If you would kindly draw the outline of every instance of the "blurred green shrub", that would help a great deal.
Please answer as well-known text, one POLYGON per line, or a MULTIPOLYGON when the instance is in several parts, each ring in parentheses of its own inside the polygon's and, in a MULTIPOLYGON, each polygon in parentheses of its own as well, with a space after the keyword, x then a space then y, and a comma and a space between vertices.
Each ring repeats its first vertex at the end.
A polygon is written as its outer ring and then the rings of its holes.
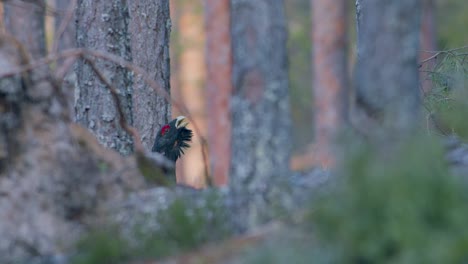
POLYGON ((115 230, 108 229, 106 230, 98 230, 88 235, 80 240, 77 245, 77 255, 72 258, 72 264, 102 264, 121 263, 121 262, 129 259, 130 253, 129 246, 118 234, 115 230))
POLYGON ((456 47, 468 44, 468 35, 465 29, 468 22, 468 17, 465 12, 468 8, 468 1, 462 0, 435 0, 436 6, 436 22, 437 32, 438 46, 444 49, 456 47))
POLYGON ((159 258, 176 254, 176 253, 194 249, 208 242, 220 240, 226 237, 230 232, 225 220, 226 214, 223 208, 219 206, 219 198, 214 194, 207 198, 202 206, 198 207, 187 201, 182 199, 175 200, 166 211, 158 216, 158 222, 160 225, 158 232, 152 233, 137 231, 138 235, 144 242, 137 255, 141 257, 154 258, 159 258))
POLYGON ((432 90, 424 97, 424 105, 429 115, 432 119, 437 129, 445 134, 453 133, 465 139, 468 139, 468 123, 466 120, 468 113, 468 48, 446 52, 440 55, 441 59, 430 73, 433 85, 432 90))
POLYGON ((213 193, 208 193, 208 195, 190 201, 181 198, 173 201, 167 209, 157 215, 158 230, 150 232, 142 228, 137 228, 130 237, 123 237, 116 227, 110 228, 105 228, 91 233, 81 240, 77 246, 77 253, 71 262, 74 264, 107 264, 126 263, 131 260, 157 259, 169 256, 184 251, 193 249, 208 242, 222 239, 229 234, 225 219, 226 215, 217 195, 213 193), (136 240, 138 243, 129 243, 136 240))
POLYGON ((360 149, 357 154, 353 155, 346 166, 349 175, 341 179, 310 214, 309 219, 314 232, 322 243, 334 253, 335 261, 330 263, 412 263, 468 263, 468 194, 464 180, 451 175, 444 161, 443 150, 435 139, 415 138, 395 153, 382 156, 370 148, 360 149))

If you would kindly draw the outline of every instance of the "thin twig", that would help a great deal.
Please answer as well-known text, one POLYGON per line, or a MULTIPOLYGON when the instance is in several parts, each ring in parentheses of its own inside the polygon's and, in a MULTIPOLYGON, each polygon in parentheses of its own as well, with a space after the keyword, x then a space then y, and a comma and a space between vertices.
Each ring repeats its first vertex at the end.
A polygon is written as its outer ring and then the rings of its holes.
POLYGON ((451 49, 445 50, 437 50, 433 51, 427 50, 421 50, 421 52, 432 53, 443 53, 456 51, 468 48, 468 45, 464 46, 451 49))
POLYGON ((423 64, 431 60, 436 58, 437 57, 442 54, 448 53, 452 53, 452 52, 468 48, 468 44, 467 46, 460 47, 448 50, 434 51, 424 51, 424 50, 421 52, 431 53, 435 53, 435 54, 423 60, 419 63, 419 67, 422 67, 423 64))

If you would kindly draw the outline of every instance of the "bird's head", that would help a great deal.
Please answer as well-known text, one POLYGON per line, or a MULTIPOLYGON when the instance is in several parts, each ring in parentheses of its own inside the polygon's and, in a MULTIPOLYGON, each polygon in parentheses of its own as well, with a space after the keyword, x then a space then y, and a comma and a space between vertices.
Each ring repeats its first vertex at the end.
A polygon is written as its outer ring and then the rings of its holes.
POLYGON ((184 153, 184 149, 188 148, 193 134, 191 130, 187 128, 188 122, 187 118, 183 116, 179 116, 167 124, 163 125, 157 134, 155 142, 152 149, 153 152, 158 152, 164 155, 165 157, 174 162, 184 153))

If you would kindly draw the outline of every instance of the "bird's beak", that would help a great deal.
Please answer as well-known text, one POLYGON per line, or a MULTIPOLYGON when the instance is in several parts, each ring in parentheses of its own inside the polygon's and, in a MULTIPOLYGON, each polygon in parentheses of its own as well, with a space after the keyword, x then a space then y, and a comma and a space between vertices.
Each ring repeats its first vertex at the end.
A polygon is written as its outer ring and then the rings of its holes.
POLYGON ((176 119, 176 123, 175 125, 177 129, 184 127, 186 127, 188 124, 189 123, 186 117, 182 116, 178 116, 176 119))

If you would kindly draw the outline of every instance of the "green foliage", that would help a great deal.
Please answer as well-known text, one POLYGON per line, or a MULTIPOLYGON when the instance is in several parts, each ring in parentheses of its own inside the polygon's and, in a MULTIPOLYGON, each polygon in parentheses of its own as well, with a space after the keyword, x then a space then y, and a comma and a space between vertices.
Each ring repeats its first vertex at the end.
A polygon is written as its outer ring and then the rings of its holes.
POLYGON ((413 139, 400 150, 393 154, 386 153, 384 158, 376 151, 370 148, 362 149, 351 159, 346 167, 350 175, 344 178, 324 198, 319 207, 310 214, 313 229, 321 241, 335 253, 337 263, 463 263, 468 260, 468 226, 465 221, 468 217, 468 196, 464 182, 450 174, 444 160, 442 147, 438 145, 434 139, 413 139))
POLYGON ((438 0, 436 7, 436 22, 438 37, 438 42, 439 46, 443 49, 451 48, 460 46, 468 44, 468 35, 466 32, 466 25, 468 25, 468 17, 466 14, 466 10, 468 10, 468 1, 462 0, 438 0))
POLYGON ((441 129, 446 133, 455 133, 464 138, 468 138, 468 127, 465 120, 468 115, 468 101, 465 99, 468 98, 468 54, 464 53, 467 49, 462 49, 452 52, 447 52, 441 55, 442 58, 430 74, 433 85, 432 91, 425 97, 424 103, 429 115, 433 117, 437 128, 441 129))
POLYGON ((288 263, 301 264, 318 263, 313 255, 313 251, 311 247, 310 241, 305 241, 288 237, 288 234, 281 234, 281 237, 276 237, 271 240, 273 241, 268 241, 264 244, 262 244, 258 247, 253 248, 246 254, 245 259, 240 263, 257 264, 261 264, 265 263, 272 264, 281 264, 288 263), (310 260, 314 259, 314 261, 310 260))
POLYGON ((124 261, 148 259, 156 259, 166 257, 184 251, 193 249, 210 241, 219 240, 228 235, 228 228, 226 225, 224 209, 220 205, 218 196, 211 193, 201 199, 197 198, 197 204, 192 201, 188 201, 185 199, 177 199, 170 204, 168 208, 158 214, 157 219, 158 227, 156 231, 150 232, 141 225, 134 230, 130 237, 124 237, 116 228, 100 230, 90 234, 78 243, 78 253, 71 263, 76 264, 95 264, 120 263, 124 261), (135 244, 128 241, 137 241, 135 244))
POLYGON ((223 209, 217 204, 219 200, 215 195, 211 195, 202 207, 197 207, 185 200, 179 199, 174 201, 164 213, 158 216, 158 221, 161 227, 158 232, 150 234, 144 234, 142 231, 138 232, 144 243, 138 254, 143 257, 156 258, 172 255, 178 252, 185 251, 193 249, 210 241, 219 240, 227 236, 228 230, 224 216, 223 209))
POLYGON ((101 231, 96 231, 90 234, 78 242, 77 249, 78 253, 71 262, 74 264, 113 264, 120 263, 128 258, 130 251, 127 243, 120 237, 115 235, 117 233, 110 230, 99 230, 101 231))

